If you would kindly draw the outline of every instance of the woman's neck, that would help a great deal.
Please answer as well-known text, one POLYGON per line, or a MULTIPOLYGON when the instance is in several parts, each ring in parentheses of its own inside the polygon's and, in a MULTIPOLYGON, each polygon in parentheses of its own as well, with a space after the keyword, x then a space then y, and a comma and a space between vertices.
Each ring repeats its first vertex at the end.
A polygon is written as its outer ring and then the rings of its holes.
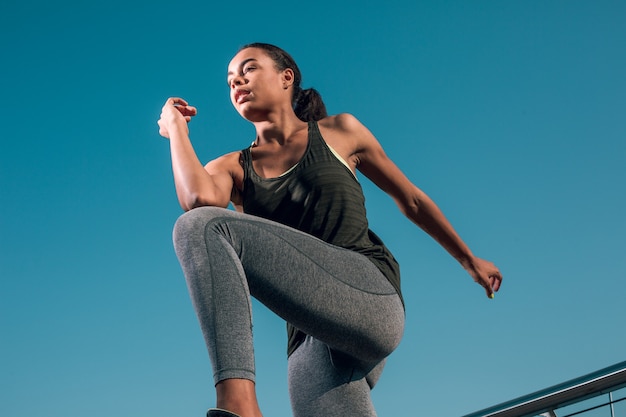
POLYGON ((277 143, 282 145, 291 138, 294 134, 307 126, 307 123, 302 121, 296 117, 292 110, 291 114, 283 114, 272 117, 271 116, 265 121, 254 122, 257 136, 256 143, 258 145, 265 143, 277 143))

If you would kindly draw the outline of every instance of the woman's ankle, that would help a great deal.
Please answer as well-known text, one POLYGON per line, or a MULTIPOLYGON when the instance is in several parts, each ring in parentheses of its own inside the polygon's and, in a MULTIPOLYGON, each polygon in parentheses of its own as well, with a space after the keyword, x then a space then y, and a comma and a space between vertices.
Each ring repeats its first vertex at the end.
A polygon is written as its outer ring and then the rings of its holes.
POLYGON ((217 409, 225 410, 243 417, 262 417, 256 396, 255 383, 247 379, 227 379, 219 382, 216 386, 217 398, 217 409))

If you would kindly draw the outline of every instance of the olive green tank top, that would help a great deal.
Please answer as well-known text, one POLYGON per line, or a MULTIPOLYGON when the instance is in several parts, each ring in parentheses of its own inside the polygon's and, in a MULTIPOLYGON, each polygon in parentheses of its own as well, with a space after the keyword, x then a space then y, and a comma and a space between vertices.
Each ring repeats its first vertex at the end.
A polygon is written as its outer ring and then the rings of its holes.
MULTIPOLYGON (((259 176, 253 169, 250 147, 242 151, 243 157, 244 179, 242 195, 244 212, 278 222, 290 226, 319 238, 331 244, 361 253, 377 266, 401 297, 399 267, 397 262, 378 236, 370 230, 366 216, 365 200, 361 186, 350 169, 335 156, 322 137, 316 122, 309 122, 308 131, 308 145, 300 161, 291 169, 279 177, 266 179, 259 176)), ((288 325, 289 337, 288 353, 293 352, 305 335, 288 325)))

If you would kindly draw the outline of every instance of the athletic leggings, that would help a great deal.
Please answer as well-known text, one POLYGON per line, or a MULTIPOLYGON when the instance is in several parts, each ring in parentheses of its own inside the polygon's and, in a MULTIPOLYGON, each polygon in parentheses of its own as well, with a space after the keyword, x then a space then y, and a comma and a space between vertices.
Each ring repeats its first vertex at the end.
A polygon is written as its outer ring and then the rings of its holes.
POLYGON ((369 392, 380 375, 385 359, 400 342, 404 325, 404 311, 400 298, 393 287, 373 263, 361 254, 331 245, 298 230, 261 218, 215 207, 200 207, 183 214, 176 223, 174 230, 174 246, 185 276, 193 305, 198 317, 212 363, 215 383, 230 378, 242 378, 254 381, 255 373, 250 295, 254 297, 279 316, 308 335, 305 341, 289 356, 289 391, 295 417, 334 416, 375 416, 369 392))

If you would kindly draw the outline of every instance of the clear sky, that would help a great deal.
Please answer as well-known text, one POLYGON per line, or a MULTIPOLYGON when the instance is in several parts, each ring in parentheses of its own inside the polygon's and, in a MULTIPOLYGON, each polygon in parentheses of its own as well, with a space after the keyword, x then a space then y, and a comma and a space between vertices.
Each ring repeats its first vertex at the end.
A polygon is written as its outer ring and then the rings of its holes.
MULTIPOLYGON (((401 215, 391 200, 363 179, 371 228, 382 237, 401 263, 408 318, 405 336, 373 393, 380 417, 460 416, 625 360, 626 271, 624 207, 626 203, 626 3, 621 1, 450 1, 182 2, 110 0, 82 2, 4 1, 0 6, 0 119, 2 127, 0 161, 0 415, 8 417, 201 416, 215 402, 209 361, 171 242, 171 229, 180 211, 174 192, 167 141, 159 136, 156 121, 167 96, 183 96, 200 111, 191 124, 191 138, 203 162, 252 142, 254 129, 229 104, 225 67, 241 44, 257 41, 274 43, 290 51, 302 69, 304 86, 320 90, 331 113, 350 112, 366 124, 405 173, 437 202, 475 253, 497 263, 505 276, 502 290, 492 301, 438 245, 401 215)), ((254 310, 259 399, 267 417, 286 417, 291 415, 286 388, 285 325, 256 303, 254 310)))

